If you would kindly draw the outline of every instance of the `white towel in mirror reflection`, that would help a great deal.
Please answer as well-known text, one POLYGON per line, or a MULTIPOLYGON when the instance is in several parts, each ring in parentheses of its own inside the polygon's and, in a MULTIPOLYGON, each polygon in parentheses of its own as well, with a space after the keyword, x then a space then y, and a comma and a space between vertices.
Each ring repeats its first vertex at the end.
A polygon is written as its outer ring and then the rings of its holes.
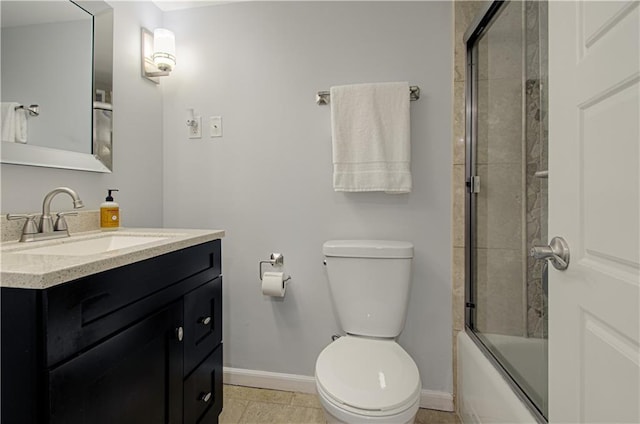
POLYGON ((4 142, 8 142, 27 143, 28 130, 27 123, 27 112, 24 108, 16 109, 21 105, 16 102, 1 102, 1 140, 4 142))
POLYGON ((112 113, 111 104, 100 102, 94 102, 94 154, 101 158, 106 158, 110 157, 112 145, 112 113))

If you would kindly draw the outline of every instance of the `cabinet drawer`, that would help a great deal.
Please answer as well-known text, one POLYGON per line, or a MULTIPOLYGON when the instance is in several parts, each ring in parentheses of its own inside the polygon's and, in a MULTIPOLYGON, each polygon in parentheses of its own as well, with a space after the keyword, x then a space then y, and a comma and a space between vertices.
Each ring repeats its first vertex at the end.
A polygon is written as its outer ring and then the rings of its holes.
POLYGON ((223 346, 219 345, 191 375, 185 380, 184 387, 184 424, 209 423, 217 423, 217 419, 222 407, 222 350, 223 346))
POLYGON ((220 250, 220 240, 213 241, 110 270, 55 287, 47 290, 43 300, 47 323, 47 363, 50 367, 151 313, 160 306, 168 304, 187 292, 220 275, 221 269, 220 250))
POLYGON ((184 370, 185 377, 222 341, 222 276, 186 294, 184 298, 184 309, 185 313, 184 328, 185 333, 184 340, 185 357, 184 370))

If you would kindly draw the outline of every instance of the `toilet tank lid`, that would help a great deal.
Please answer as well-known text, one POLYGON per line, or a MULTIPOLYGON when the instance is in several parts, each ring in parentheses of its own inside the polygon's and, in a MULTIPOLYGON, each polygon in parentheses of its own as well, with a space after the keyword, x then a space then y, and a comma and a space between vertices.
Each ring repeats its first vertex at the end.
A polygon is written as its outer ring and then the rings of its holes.
POLYGON ((331 240, 323 243, 323 255, 329 257, 342 257, 365 258, 413 258, 413 244, 405 241, 375 240, 331 240))

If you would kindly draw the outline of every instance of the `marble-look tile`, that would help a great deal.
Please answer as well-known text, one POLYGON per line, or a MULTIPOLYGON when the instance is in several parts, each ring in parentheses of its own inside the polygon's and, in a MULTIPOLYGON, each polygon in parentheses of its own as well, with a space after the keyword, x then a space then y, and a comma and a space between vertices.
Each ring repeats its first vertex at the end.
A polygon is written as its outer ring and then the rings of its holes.
POLYGON ((458 372, 457 368, 458 348, 458 335, 459 331, 455 330, 452 333, 452 356, 453 378, 453 398, 454 408, 457 412, 457 404, 458 372))
POLYGON ((478 42, 478 79, 483 80, 492 80, 510 78, 521 78, 523 71, 522 57, 524 52, 522 22, 523 2, 509 2, 502 8, 499 18, 494 20, 490 28, 478 42))
POLYGON ((293 398, 294 394, 293 392, 281 391, 241 386, 231 385, 225 385, 224 390, 225 397, 232 399, 239 399, 260 402, 264 402, 289 405, 293 398))
POLYGON ((460 421, 456 413, 452 412, 448 412, 426 409, 420 408, 418 411, 415 422, 415 424, 460 424, 460 421))
POLYGON ((527 284, 527 300, 528 304, 527 319, 527 331, 529 337, 541 338, 546 337, 546 329, 544 323, 547 319, 548 314, 547 297, 543 290, 542 281, 542 277, 536 278, 529 277, 527 284))
POLYGON ((465 136, 466 132, 465 125, 465 82, 454 82, 453 120, 454 124, 453 131, 453 165, 465 165, 466 149, 466 143, 465 136))
POLYGON ((452 292, 452 300, 453 326, 454 330, 464 330, 465 321, 465 283, 464 279, 465 255, 465 249, 456 247, 453 249, 452 262, 453 283, 452 292))
POLYGON ((229 398, 228 399, 225 393, 223 404, 223 409, 221 414, 219 417, 219 424, 235 424, 239 423, 242 416, 249 402, 248 400, 229 398))
POLYGON ((478 116, 476 154, 476 164, 517 163, 522 162, 523 142, 522 108, 523 84, 520 78, 514 79, 486 80, 478 82, 478 91, 477 98, 478 116))
POLYGON ((494 333, 521 336, 525 334, 524 312, 525 308, 524 302, 523 263, 523 254, 520 249, 476 249, 475 253, 476 275, 476 325, 479 330, 486 333, 494 333))
POLYGON ((321 409, 287 405, 281 405, 272 403, 252 401, 247 407, 239 423, 280 424, 290 423, 295 424, 324 424, 325 420, 323 412, 321 409))
POLYGON ((454 82, 464 82, 466 79, 466 44, 462 41, 462 37, 460 35, 460 39, 454 39, 455 46, 454 51, 454 82))
POLYGON ((526 49, 526 58, 525 62, 527 78, 539 78, 540 74, 540 36, 540 2, 536 1, 525 1, 525 32, 524 34, 525 40, 524 44, 526 49))
POLYGON ((455 1, 454 8, 454 81, 464 81, 466 67, 465 63, 466 53, 466 49, 463 37, 465 33, 477 15, 486 5, 489 1, 477 1, 455 1))
POLYGON ((465 173, 465 165, 454 165, 452 172, 452 237, 453 247, 465 247, 465 198, 466 194, 465 173))
POLYGON ((291 403, 291 405, 296 406, 308 407, 313 408, 323 408, 318 397, 316 394, 300 393, 296 392, 293 396, 291 403))
POLYGON ((481 165, 477 166, 477 172, 480 177, 480 191, 477 195, 476 202, 476 236, 477 247, 482 248, 522 249, 523 221, 522 168, 520 164, 496 164, 494 165, 481 165))

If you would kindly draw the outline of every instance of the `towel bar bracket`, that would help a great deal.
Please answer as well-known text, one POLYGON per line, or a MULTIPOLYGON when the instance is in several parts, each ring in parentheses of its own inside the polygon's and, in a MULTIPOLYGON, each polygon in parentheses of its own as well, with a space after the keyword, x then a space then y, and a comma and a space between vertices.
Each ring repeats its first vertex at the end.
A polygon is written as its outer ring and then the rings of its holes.
POLYGON ((20 105, 15 107, 14 110, 24 109, 28 112, 30 116, 39 116, 40 112, 39 111, 39 105, 35 104, 33 104, 28 107, 23 106, 25 105, 20 105))

